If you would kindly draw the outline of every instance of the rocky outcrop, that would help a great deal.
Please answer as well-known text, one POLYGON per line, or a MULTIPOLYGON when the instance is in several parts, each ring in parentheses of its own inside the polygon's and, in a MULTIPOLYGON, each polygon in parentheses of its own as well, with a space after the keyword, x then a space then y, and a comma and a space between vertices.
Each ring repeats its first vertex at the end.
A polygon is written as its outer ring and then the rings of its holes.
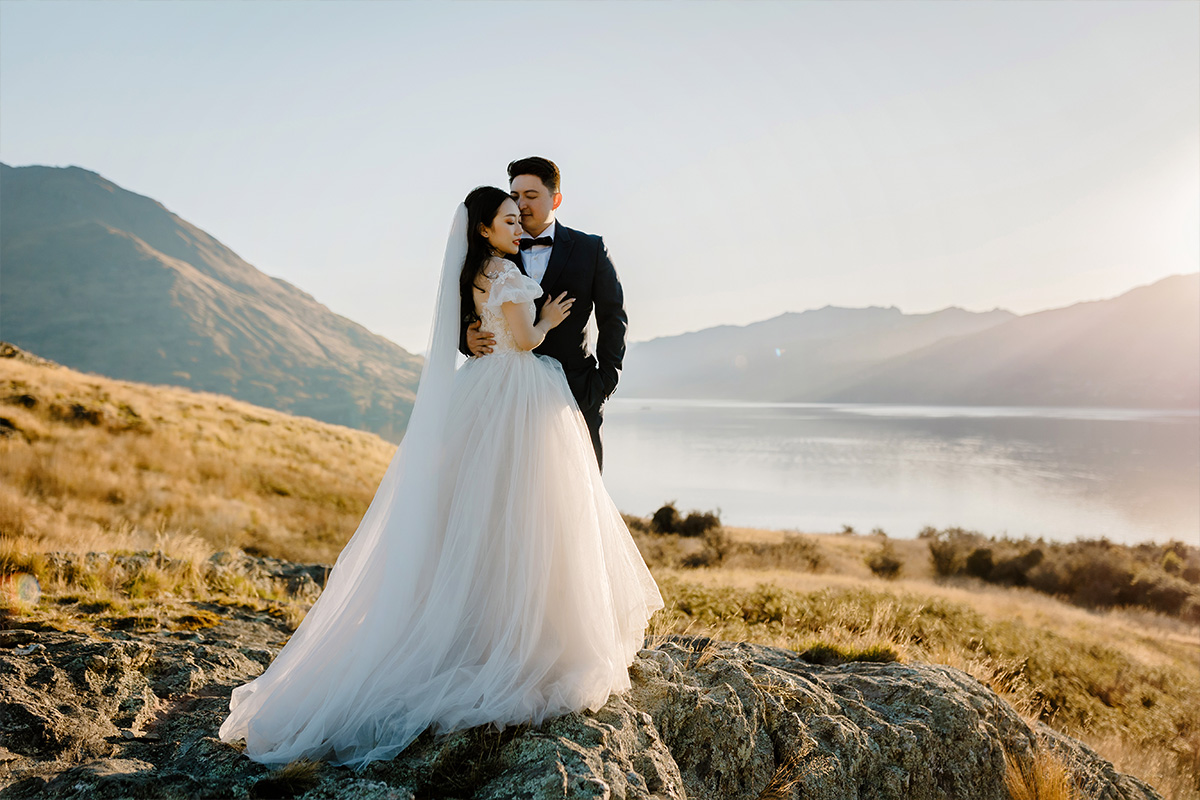
MULTIPOLYGON (((0 631, 0 797, 124 798, 158 797, 449 798, 484 800, 575 798, 698 800, 745 798, 861 798, 1006 800, 1004 753, 1025 762, 1038 747, 1055 749, 1088 797, 1129 800, 1159 797, 1148 785, 1121 774, 1083 745, 1039 725, 1031 726, 994 693, 966 674, 945 666, 869 662, 817 667, 792 652, 757 645, 678 637, 648 642, 631 666, 632 691, 612 698, 600 711, 566 715, 538 727, 480 728, 437 737, 427 733, 393 761, 373 763, 361 772, 319 764, 297 764, 277 771, 253 762, 215 736, 233 687, 260 673, 287 639, 287 626, 266 613, 213 605, 222 622, 197 632, 138 632, 0 631)), ((317 577, 301 570, 296 579, 306 585, 317 577)))

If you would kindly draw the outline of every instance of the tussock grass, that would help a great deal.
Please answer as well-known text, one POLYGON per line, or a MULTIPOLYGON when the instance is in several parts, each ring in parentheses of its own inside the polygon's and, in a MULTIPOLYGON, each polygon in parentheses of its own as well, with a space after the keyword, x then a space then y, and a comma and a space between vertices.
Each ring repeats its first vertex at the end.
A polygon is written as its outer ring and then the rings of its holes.
POLYGON ((791 800, 794 789, 812 766, 809 758, 812 745, 807 743, 802 748, 797 750, 776 769, 768 783, 755 800, 791 800))
POLYGON ((1068 770, 1062 759, 1051 751, 1040 748, 1028 763, 1022 763, 1005 753, 1005 786, 1013 800, 1079 800, 1079 794, 1076 790, 1068 770))
POLYGON ((206 606, 237 606, 275 616, 294 631, 316 597, 292 595, 285 580, 265 572, 254 558, 240 552, 221 552, 201 559, 192 555, 172 556, 163 551, 123 551, 80 554, 68 553, 20 553, 11 542, 0 538, 0 574, 23 571, 36 576, 41 586, 44 600, 34 606, 0 591, 0 628, 8 618, 23 626, 68 630, 89 630, 98 627, 120 630, 159 630, 194 631, 219 625, 225 617, 206 606))
POLYGON ((291 762, 277 769, 255 782, 250 789, 250 798, 289 798, 303 794, 318 783, 322 762, 303 758, 291 762))

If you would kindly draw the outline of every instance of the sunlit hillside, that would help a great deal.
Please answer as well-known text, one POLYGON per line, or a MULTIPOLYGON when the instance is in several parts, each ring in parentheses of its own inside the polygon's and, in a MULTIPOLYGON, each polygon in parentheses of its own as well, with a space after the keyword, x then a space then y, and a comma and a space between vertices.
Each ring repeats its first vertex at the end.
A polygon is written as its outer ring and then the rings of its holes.
MULTIPOLYGON (((217 395, 117 381, 76 372, 0 344, 0 573, 29 572, 41 583, 41 599, 31 604, 0 593, 0 627, 92 629, 178 630, 219 626, 234 607, 260 609, 298 626, 314 596, 290 594, 287 582, 263 573, 246 554, 331 565, 358 523, 395 448, 372 434, 269 411, 217 395), (87 558, 87 552, 108 552, 113 558, 87 558)), ((1133 608, 1090 611, 1028 588, 1011 588, 968 577, 939 578, 928 540, 890 540, 877 534, 791 533, 722 527, 714 514, 679 521, 684 535, 659 533, 649 517, 627 516, 632 533, 663 591, 667 607, 652 620, 651 636, 679 633, 758 642, 795 650, 814 663, 870 660, 939 662, 966 670, 995 689, 1022 711, 1090 744, 1120 769, 1150 781, 1169 800, 1200 799, 1200 631, 1184 618, 1133 608)))
POLYGON ((2 226, 0 236, 5 278, 0 285, 4 340, 70 367, 117 378, 221 393, 263 406, 378 433, 392 442, 400 441, 411 408, 423 359, 331 310, 294 285, 261 272, 210 233, 175 214, 154 199, 132 192, 85 168, 15 167, 0 164, 2 226))
POLYGON ((11 346, 0 345, 7 357, 0 358, 0 532, 30 548, 81 551, 153 547, 157 537, 195 536, 217 549, 235 548, 297 560, 332 562, 362 517, 395 447, 373 434, 281 413, 217 395, 108 379, 19 355, 11 346))

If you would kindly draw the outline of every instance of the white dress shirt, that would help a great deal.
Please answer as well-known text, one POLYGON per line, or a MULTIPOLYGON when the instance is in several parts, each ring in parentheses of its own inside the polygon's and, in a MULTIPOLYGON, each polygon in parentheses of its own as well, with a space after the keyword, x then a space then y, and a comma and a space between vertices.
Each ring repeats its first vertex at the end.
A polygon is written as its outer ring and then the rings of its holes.
MULTIPOLYGON (((528 249, 521 250, 520 253, 525 271, 528 276, 540 283, 545 274, 552 250, 552 245, 536 245, 528 249)), ((536 237, 532 236, 527 232, 523 232, 521 239, 527 239, 547 237, 554 238, 557 222, 553 221, 546 229, 536 237)))

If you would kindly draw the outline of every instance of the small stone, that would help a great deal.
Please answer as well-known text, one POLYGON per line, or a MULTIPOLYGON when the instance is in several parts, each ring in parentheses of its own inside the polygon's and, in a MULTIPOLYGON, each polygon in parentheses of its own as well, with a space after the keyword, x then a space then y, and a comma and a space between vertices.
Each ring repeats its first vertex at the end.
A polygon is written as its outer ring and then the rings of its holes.
POLYGON ((21 629, 14 630, 4 630, 0 631, 0 648, 9 648, 35 641, 39 636, 36 631, 21 629))
POLYGON ((29 655, 46 649, 44 645, 40 643, 33 643, 23 647, 19 647, 14 650, 15 654, 20 655, 29 655))

